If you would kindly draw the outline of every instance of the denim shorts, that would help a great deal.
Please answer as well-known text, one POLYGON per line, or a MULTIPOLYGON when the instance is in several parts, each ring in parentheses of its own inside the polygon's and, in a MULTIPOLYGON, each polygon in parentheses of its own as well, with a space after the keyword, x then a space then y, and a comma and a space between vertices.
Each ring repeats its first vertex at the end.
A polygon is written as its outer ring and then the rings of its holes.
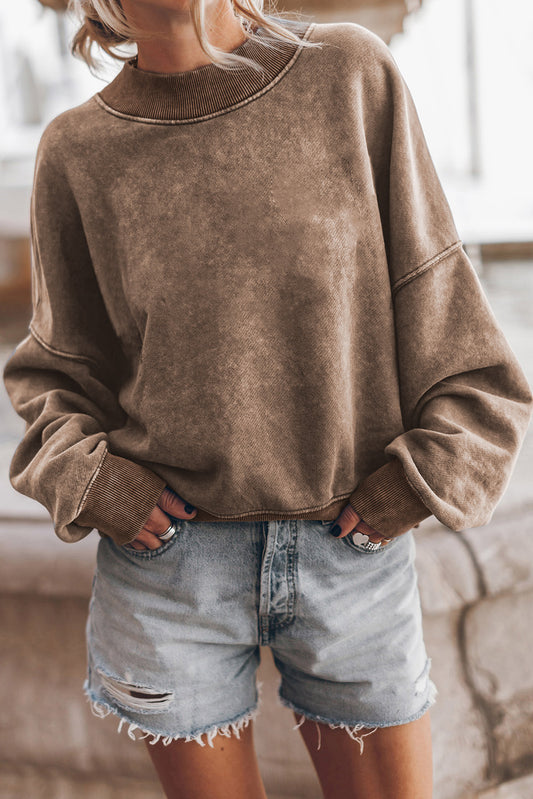
POLYGON ((412 529, 378 550, 366 550, 350 535, 335 539, 329 532, 332 521, 294 519, 265 521, 188 521, 173 518, 178 532, 156 550, 138 550, 119 545, 106 535, 100 538, 86 626, 88 668, 83 688, 94 714, 102 717, 112 713, 119 717, 118 733, 125 722, 131 739, 152 737, 149 743, 182 739, 212 746, 214 735, 237 735, 260 710, 261 684, 256 678, 261 646, 269 646, 280 677, 278 701, 302 716, 294 730, 307 719, 344 729, 363 748, 363 738, 381 727, 404 724, 421 717, 434 702, 438 691, 429 676, 431 662, 425 650, 415 562, 415 543, 412 529))

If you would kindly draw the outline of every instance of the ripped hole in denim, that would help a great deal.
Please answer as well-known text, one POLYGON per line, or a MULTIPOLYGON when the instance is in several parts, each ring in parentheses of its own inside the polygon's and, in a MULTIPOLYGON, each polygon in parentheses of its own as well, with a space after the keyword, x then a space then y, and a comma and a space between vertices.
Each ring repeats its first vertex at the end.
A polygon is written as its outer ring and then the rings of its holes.
POLYGON ((164 691, 136 685, 125 681, 120 681, 106 674, 97 668, 103 688, 107 694, 115 699, 125 706, 133 710, 165 710, 173 700, 173 692, 169 691, 164 691))

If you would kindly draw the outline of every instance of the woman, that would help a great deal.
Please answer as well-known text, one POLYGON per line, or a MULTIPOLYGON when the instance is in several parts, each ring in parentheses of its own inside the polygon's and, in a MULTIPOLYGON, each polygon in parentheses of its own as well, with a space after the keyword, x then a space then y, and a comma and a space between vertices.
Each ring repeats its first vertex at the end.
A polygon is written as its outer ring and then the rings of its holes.
POLYGON ((109 52, 122 41, 136 42, 138 52, 99 93, 52 119, 41 136, 36 159, 31 209, 33 315, 28 336, 14 349, 3 374, 13 406, 28 424, 11 462, 11 485, 46 506, 61 540, 74 543, 96 529, 100 536, 87 628, 88 674, 83 687, 96 715, 116 714, 144 739, 168 797, 265 797, 251 737, 258 699, 255 677, 261 645, 270 646, 281 677, 280 702, 292 709, 326 797, 430 798, 432 765, 429 711, 436 695, 422 633, 413 529, 431 514, 453 530, 486 524, 504 491, 531 417, 533 396, 520 365, 495 319, 460 239, 429 153, 412 98, 388 48, 375 34, 354 23, 318 24, 264 15, 256 2, 186 0, 86 0, 78 4, 85 19, 72 48, 90 64, 93 41, 109 52))

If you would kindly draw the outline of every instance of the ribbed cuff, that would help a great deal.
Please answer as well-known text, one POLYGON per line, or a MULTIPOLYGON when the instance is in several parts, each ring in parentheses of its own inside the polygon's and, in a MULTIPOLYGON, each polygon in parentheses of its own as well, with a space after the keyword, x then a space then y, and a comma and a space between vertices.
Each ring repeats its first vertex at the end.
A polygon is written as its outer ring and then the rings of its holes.
POLYGON ((93 527, 111 538, 119 545, 132 541, 142 529, 166 486, 166 481, 154 472, 131 460, 114 455, 107 450, 100 468, 86 495, 82 508, 75 521, 80 525, 93 527))
POLYGON ((408 531, 422 520, 432 515, 430 510, 424 505, 416 492, 411 488, 399 459, 393 458, 362 481, 347 500, 363 520, 377 531, 387 537, 392 537, 408 531))

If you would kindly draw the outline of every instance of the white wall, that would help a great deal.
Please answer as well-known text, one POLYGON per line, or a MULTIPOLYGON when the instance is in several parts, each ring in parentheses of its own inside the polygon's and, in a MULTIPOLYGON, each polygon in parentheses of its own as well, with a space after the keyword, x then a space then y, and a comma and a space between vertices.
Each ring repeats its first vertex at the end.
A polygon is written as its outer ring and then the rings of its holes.
POLYGON ((18 0, 0 3, 0 156, 5 153, 6 147, 17 145, 11 139, 12 132, 16 131, 18 136, 21 127, 30 127, 42 128, 47 121, 64 109, 82 102, 105 85, 114 75, 118 69, 108 57, 102 55, 94 48, 93 53, 105 64, 100 78, 93 76, 84 62, 69 54, 68 45, 77 27, 77 19, 70 13, 64 16, 67 53, 61 53, 59 29, 61 19, 52 9, 43 7, 35 0, 18 0))
POLYGON ((422 8, 406 19, 404 33, 393 38, 390 47, 412 92, 434 160, 456 216, 460 231, 467 240, 533 240, 533 158, 530 151, 533 138, 533 4, 526 0, 474 0, 475 37, 474 41, 477 78, 476 98, 479 115, 479 137, 478 150, 481 172, 479 180, 470 175, 470 148, 467 87, 467 54, 465 28, 465 0, 425 0, 422 8))

